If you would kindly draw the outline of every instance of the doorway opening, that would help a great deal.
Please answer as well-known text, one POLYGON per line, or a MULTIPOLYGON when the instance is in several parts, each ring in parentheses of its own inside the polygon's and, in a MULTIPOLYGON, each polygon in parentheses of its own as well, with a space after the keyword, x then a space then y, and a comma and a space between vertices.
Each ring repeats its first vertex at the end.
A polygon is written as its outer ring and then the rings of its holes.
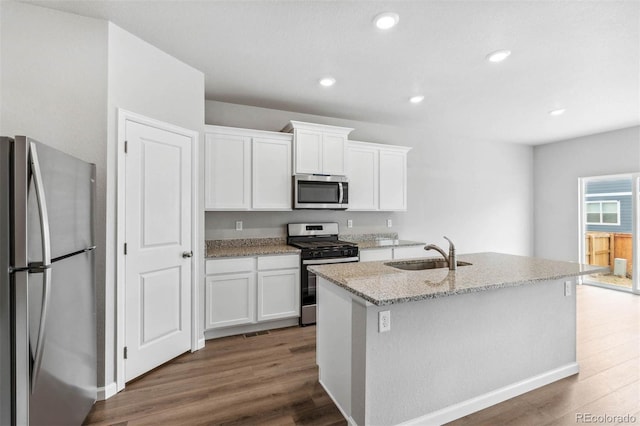
POLYGON ((638 266, 638 235, 640 219, 639 210, 640 174, 620 174, 622 175, 601 176, 581 178, 579 182, 580 244, 580 261, 587 264, 608 267, 608 271, 584 276, 582 283, 640 294, 638 266))

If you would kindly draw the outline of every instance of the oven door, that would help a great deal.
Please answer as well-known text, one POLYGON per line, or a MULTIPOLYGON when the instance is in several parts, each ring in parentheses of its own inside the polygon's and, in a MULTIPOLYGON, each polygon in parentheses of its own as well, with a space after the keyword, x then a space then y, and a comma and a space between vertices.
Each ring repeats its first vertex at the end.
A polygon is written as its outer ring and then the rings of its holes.
POLYGON ((294 209, 325 209, 342 210, 348 208, 348 181, 347 177, 335 176, 298 175, 294 177, 294 209))
POLYGON ((316 309, 317 299, 316 301, 317 278, 316 274, 308 270, 309 266, 340 263, 351 263, 360 261, 358 257, 350 257, 346 258, 314 259, 302 260, 301 277, 301 308, 300 325, 303 326, 314 324, 316 323, 316 309))

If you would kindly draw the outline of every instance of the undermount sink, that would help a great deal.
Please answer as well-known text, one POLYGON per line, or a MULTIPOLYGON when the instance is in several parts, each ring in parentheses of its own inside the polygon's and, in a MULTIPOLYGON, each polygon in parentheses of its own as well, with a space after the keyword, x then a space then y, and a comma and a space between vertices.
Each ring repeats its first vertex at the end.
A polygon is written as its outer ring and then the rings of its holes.
MULTIPOLYGON (((438 259, 430 259, 426 260, 411 260, 407 261, 391 262, 385 263, 385 265, 404 270, 422 270, 429 269, 448 268, 447 261, 438 259)), ((472 263, 462 261, 458 261, 456 266, 468 266, 472 263)))

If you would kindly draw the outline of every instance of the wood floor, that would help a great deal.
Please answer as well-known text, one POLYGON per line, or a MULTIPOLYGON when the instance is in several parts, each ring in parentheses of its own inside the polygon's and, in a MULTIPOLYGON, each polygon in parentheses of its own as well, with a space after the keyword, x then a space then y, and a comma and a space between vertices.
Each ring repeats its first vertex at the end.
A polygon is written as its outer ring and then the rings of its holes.
MULTIPOLYGON (((186 354, 128 384, 124 391, 106 401, 98 402, 87 419, 87 424, 116 425, 252 425, 256 424, 273 425, 343 425, 347 423, 317 381, 317 368, 315 364, 315 327, 282 329, 251 337, 238 336, 208 341, 204 349, 192 354, 186 354)), ((586 286, 578 286, 578 358, 580 373, 458 420, 449 425, 577 425, 577 414, 607 415, 633 415, 640 426, 640 297, 616 291, 586 286)))

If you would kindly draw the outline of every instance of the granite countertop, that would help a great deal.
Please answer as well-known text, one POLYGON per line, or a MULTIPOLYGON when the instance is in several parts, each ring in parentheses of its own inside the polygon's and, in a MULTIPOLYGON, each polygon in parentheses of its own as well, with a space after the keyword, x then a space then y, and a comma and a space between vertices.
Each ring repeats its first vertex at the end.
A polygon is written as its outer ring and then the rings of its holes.
POLYGON ((420 246, 426 245, 425 243, 421 242, 407 240, 389 239, 381 239, 383 240, 378 240, 357 242, 359 249, 373 249, 378 248, 397 247, 420 246))
POLYGON ((467 266, 458 266, 457 271, 450 271, 446 268, 428 270, 410 271, 401 270, 385 265, 388 261, 319 265, 308 268, 313 272, 371 303, 377 305, 385 305, 422 300, 501 288, 532 284, 538 282, 582 275, 609 270, 607 268, 521 256, 495 253, 479 253, 458 256, 458 260, 472 263, 467 266))
POLYGON ((285 238, 254 238, 252 239, 211 240, 205 241, 205 258, 239 257, 244 256, 254 256, 280 254, 296 254, 300 253, 300 249, 287 245, 285 238))
POLYGON ((425 243, 421 242, 406 240, 400 240, 397 233, 393 232, 387 233, 354 234, 342 234, 338 237, 342 240, 355 243, 358 245, 359 249, 370 249, 392 247, 403 247, 425 245, 425 243))

